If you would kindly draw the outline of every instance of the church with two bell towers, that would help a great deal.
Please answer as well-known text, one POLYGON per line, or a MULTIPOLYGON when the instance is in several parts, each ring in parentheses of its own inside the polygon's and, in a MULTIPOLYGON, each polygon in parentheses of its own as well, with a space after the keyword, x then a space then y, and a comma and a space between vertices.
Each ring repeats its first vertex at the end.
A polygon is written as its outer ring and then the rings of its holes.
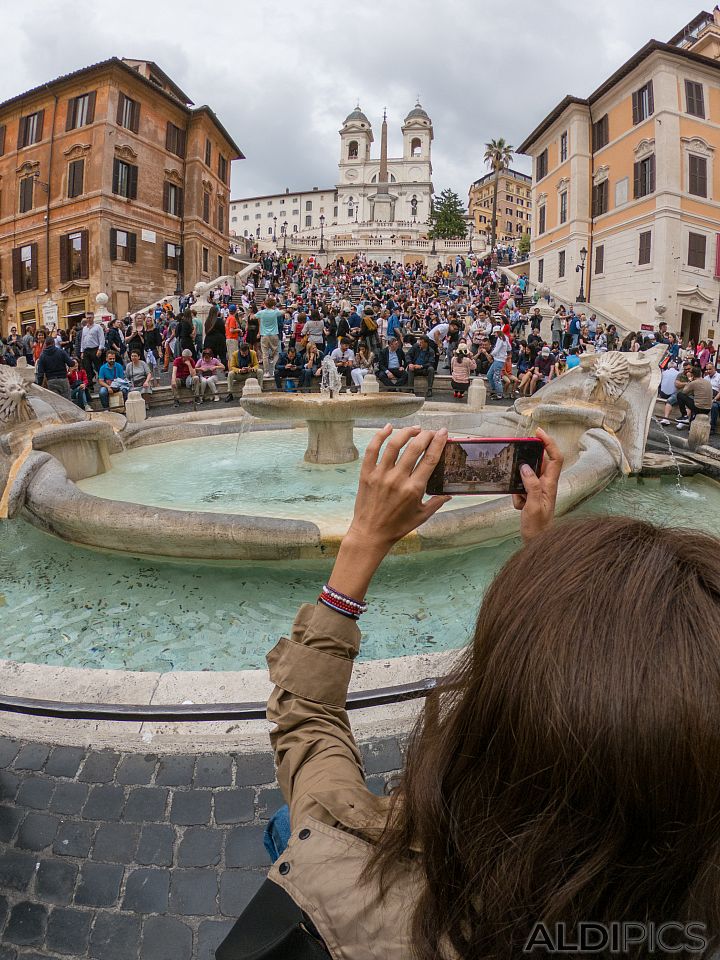
POLYGON ((380 157, 372 158, 373 132, 371 122, 358 105, 346 118, 339 132, 341 141, 337 195, 337 214, 335 218, 338 228, 373 224, 424 229, 430 213, 433 190, 431 152, 433 133, 432 121, 418 101, 402 123, 403 152, 401 158, 388 158, 387 117, 383 115, 381 130, 380 157))

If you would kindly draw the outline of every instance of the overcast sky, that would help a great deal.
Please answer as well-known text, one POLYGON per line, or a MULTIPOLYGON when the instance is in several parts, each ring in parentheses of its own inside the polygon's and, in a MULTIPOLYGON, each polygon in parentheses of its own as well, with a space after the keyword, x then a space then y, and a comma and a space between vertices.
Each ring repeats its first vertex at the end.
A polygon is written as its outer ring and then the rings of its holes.
MULTIPOLYGON (((500 137, 517 145, 567 92, 585 97, 650 38, 666 41, 702 9, 698 0, 606 0, 600 5, 572 0, 518 0, 505 4, 476 0, 366 0, 361 4, 324 0, 244 0, 205 2, 194 0, 0 0, 3 67, 0 73, 0 101, 68 72, 111 56, 155 60, 197 104, 209 103, 248 158, 233 164, 232 198, 336 184, 340 124, 358 100, 373 124, 377 155, 383 106, 388 110, 391 156, 400 154, 400 124, 419 95, 434 124, 433 177, 436 192, 451 186, 466 203, 469 183, 486 172, 482 159, 485 141, 500 137)), ((527 158, 517 158, 515 166, 528 171, 527 158)))

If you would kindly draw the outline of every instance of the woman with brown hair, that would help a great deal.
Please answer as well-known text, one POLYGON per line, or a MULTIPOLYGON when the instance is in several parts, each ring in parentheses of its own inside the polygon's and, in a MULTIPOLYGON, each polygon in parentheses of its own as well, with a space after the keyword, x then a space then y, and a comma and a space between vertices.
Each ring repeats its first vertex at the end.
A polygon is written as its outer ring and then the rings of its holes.
MULTIPOLYGON (((224 322, 216 305, 212 305, 205 322, 204 331, 203 350, 210 349, 215 357, 219 359, 223 366, 227 366, 227 353, 224 322)), ((191 328, 192 322, 188 311, 188 317, 191 328)))
POLYGON ((716 946, 720 915, 720 563, 716 541, 703 533, 663 528, 629 518, 585 518, 551 526, 562 458, 555 444, 540 431, 547 451, 541 477, 522 471, 527 495, 515 498, 525 544, 502 568, 482 600, 473 639, 416 723, 397 788, 390 797, 376 797, 365 785, 362 763, 344 706, 360 636, 357 625, 372 576, 394 544, 429 518, 448 498, 423 499, 426 484, 446 441, 447 431, 398 430, 388 426, 373 438, 363 461, 354 517, 318 603, 301 607, 291 632, 267 656, 274 688, 268 705, 279 782, 290 807, 292 834, 258 894, 217 954, 219 960, 272 956, 436 960, 501 960, 548 955, 548 936, 576 942, 583 922, 624 937, 632 925, 635 939, 625 942, 624 956, 643 959, 652 953, 645 934, 669 922, 664 943, 687 945, 674 956, 704 956, 703 939, 716 946), (266 951, 270 938, 287 953, 266 951), (517 603, 518 578, 524 583, 522 604, 517 603))

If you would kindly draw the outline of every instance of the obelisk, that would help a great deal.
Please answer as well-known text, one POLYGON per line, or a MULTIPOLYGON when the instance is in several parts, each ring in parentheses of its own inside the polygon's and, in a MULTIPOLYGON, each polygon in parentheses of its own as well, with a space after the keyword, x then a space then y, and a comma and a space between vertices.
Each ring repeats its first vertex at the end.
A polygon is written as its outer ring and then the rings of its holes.
POLYGON ((394 203, 396 198, 389 195, 388 150, 388 134, 386 110, 384 110, 381 132, 381 148, 380 167, 378 175, 378 186, 376 194, 371 198, 373 203, 373 221, 389 223, 394 219, 394 203))

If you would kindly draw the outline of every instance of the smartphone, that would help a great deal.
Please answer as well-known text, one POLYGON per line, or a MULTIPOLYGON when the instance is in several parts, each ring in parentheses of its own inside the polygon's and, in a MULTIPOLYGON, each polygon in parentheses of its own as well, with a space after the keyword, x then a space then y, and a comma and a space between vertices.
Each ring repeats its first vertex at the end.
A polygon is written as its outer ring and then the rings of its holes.
POLYGON ((543 442, 537 438, 466 438, 448 438, 439 462, 430 476, 426 490, 429 495, 442 494, 463 495, 525 493, 520 473, 520 466, 527 463, 538 476, 541 470, 544 448, 543 442))

